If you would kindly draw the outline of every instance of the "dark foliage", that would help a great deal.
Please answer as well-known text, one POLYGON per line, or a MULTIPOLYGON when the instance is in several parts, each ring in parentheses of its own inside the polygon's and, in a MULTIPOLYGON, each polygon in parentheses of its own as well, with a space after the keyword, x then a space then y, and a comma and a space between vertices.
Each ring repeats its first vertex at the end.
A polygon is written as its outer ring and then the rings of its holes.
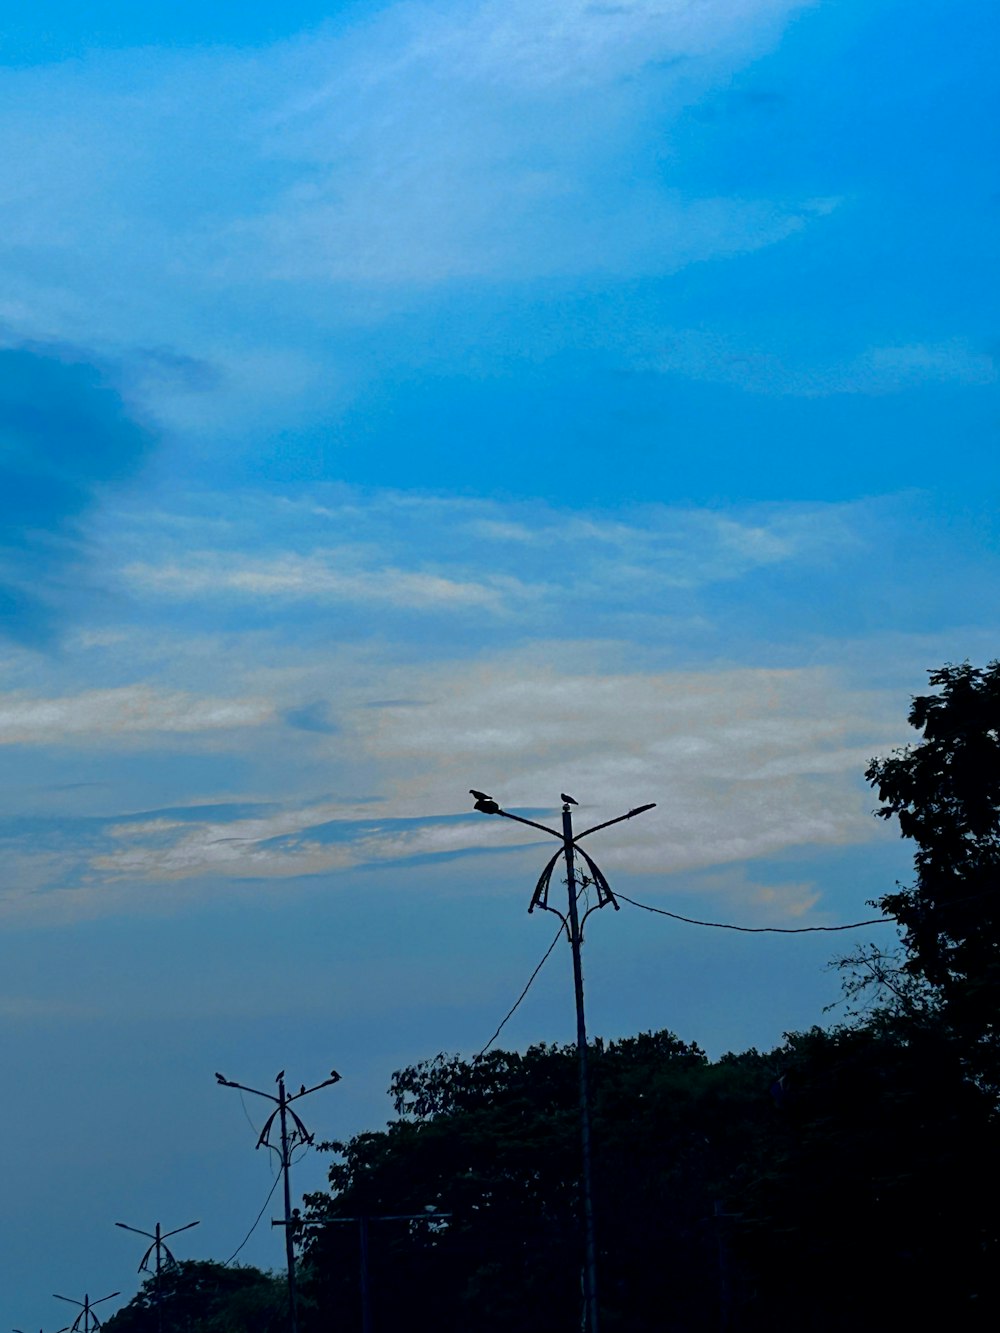
MULTIPOLYGON (((950 1045, 908 1042, 888 1030, 813 1030, 766 1056, 753 1051, 710 1063, 698 1049, 662 1032, 592 1047, 602 1325, 610 1333, 695 1333, 699 1330, 882 1330, 935 1309, 952 1313, 954 1326, 976 1330, 995 1309, 992 1137, 989 1100, 963 1076, 950 1045)), ((359 1223, 334 1220, 368 1215, 371 1297, 376 1331, 404 1326, 450 1333, 518 1328, 523 1333, 576 1333, 581 1315, 575 1050, 541 1045, 521 1055, 498 1051, 478 1063, 443 1057, 398 1073, 391 1088, 399 1117, 385 1129, 336 1146, 331 1193, 308 1200, 316 1230, 305 1257, 306 1286, 316 1304, 316 1331, 334 1318, 350 1333, 361 1327, 358 1287, 359 1223), (450 1219, 376 1222, 378 1216, 422 1213, 430 1205, 450 1219)))
MULTIPOLYGON (((287 1301, 284 1282, 249 1265, 229 1267, 219 1263, 200 1261, 182 1261, 163 1269, 160 1281, 163 1333, 287 1333, 287 1301)), ((157 1333, 159 1326, 155 1277, 149 1277, 135 1297, 103 1325, 107 1333, 157 1333)))
POLYGON ((970 1071, 1000 1092, 1000 663, 993 662, 981 670, 967 664, 944 667, 929 676, 938 693, 914 698, 908 719, 923 734, 922 741, 885 759, 873 761, 865 774, 881 796, 880 818, 897 818, 902 836, 915 841, 915 882, 884 896, 877 905, 898 918, 904 930, 905 970, 928 988, 928 999, 962 1047, 970 1071))
POLYGON ((734 1234, 747 1273, 752 1275, 755 1291, 747 1312, 748 1328, 785 1327, 788 1307, 796 1311, 793 1327, 826 1333, 933 1325, 983 1331, 995 1324, 997 1308, 996 1135, 991 1099, 966 1078, 953 1044, 938 1029, 921 1025, 904 1035, 897 1024, 799 1034, 788 1042, 775 1122, 756 1176, 742 1193, 734 1234))

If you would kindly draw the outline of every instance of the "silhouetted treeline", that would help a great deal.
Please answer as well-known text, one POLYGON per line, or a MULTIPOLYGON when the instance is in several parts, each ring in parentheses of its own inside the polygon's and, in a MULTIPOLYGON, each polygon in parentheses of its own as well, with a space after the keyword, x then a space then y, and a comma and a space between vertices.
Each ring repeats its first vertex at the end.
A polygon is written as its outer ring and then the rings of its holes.
MULTIPOLYGON (((882 1330, 936 1311, 955 1329, 985 1328, 996 1316, 995 1133, 990 1099, 965 1078, 950 1048, 880 1026, 796 1035, 767 1056, 753 1051, 713 1061, 668 1033, 649 1034, 592 1048, 602 1323, 607 1330, 882 1330)), ((392 1087, 399 1117, 384 1130, 345 1143, 331 1171, 332 1193, 310 1199, 312 1220, 368 1216, 371 1306, 375 1328, 577 1333, 580 1315, 579 1147, 575 1050, 540 1046, 520 1055, 499 1051, 476 1063, 440 1058, 397 1074, 392 1087), (377 1221, 379 1217, 424 1212, 429 1206, 452 1215, 445 1222, 377 1221)), ((328 1222, 306 1245, 304 1290, 316 1306, 305 1327, 360 1330, 359 1223, 328 1222)))
MULTIPOLYGON (((952 1046, 930 1029, 905 1034, 881 1020, 869 1026, 798 1034, 768 1055, 752 1051, 713 1061, 665 1031, 592 1046, 601 1319, 608 1333, 762 1332, 778 1329, 875 1331, 935 1317, 954 1330, 992 1329, 997 1309, 996 1129, 991 1098, 966 1077, 952 1046)), ((580 1323, 579 1145, 575 1049, 538 1045, 521 1054, 497 1051, 477 1062, 442 1057, 400 1072, 392 1081, 397 1115, 384 1131, 363 1134, 341 1146, 331 1168, 331 1192, 309 1198, 308 1220, 325 1224, 310 1233, 302 1263, 302 1331, 361 1333, 359 1220, 367 1216, 370 1305, 374 1331, 577 1333, 580 1323), (427 1214, 427 1222, 378 1220, 403 1214, 427 1214)), ((282 1333, 286 1326, 283 1280, 251 1270, 189 1263, 164 1276, 165 1328, 190 1333, 282 1333)), ((150 1333, 157 1327, 149 1283, 143 1296, 107 1323, 108 1333, 150 1333)))

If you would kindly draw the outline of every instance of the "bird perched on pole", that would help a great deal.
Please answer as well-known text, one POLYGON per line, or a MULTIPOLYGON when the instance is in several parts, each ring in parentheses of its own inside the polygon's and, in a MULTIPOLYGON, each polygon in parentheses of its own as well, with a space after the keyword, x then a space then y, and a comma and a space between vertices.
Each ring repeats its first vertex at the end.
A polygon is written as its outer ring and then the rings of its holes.
POLYGON ((559 793, 564 804, 576 805, 579 803, 574 798, 564 793, 559 793))
POLYGON ((484 792, 473 789, 469 789, 470 793, 475 797, 475 809, 481 812, 493 814, 499 812, 500 808, 499 804, 491 796, 484 792))

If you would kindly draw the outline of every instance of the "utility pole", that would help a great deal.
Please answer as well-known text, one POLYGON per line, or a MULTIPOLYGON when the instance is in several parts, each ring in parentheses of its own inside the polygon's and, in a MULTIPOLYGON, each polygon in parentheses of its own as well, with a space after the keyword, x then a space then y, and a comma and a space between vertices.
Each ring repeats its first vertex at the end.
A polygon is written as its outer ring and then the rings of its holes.
POLYGON ((599 1333, 599 1315, 597 1295, 597 1257, 593 1194, 591 1129, 587 1038, 585 1018, 582 961, 583 925, 592 912, 610 904, 618 912, 619 905, 603 872, 578 842, 589 834, 627 820, 655 807, 655 802, 636 807, 624 814, 576 833, 573 829, 572 808, 576 801, 562 792, 562 826, 561 831, 502 809, 494 799, 485 793, 471 789, 476 809, 482 813, 501 816, 543 831, 559 839, 562 845, 545 866, 538 881, 528 909, 529 914, 537 908, 555 913, 562 922, 571 947, 573 969, 579 1080, 579 1110, 581 1141, 581 1203, 584 1227, 584 1261, 583 1272, 584 1330, 588 1333, 599 1333), (561 858, 565 861, 568 898, 568 909, 566 917, 548 901, 552 873, 561 858), (596 889, 596 902, 579 917, 578 896, 589 883, 596 889), (575 859, 577 855, 585 862, 589 873, 578 887, 575 859))
POLYGON ((138 1267, 137 1272, 149 1271, 149 1259, 155 1254, 155 1284, 154 1289, 157 1312, 157 1333, 162 1333, 163 1325, 161 1279, 162 1263, 162 1255, 166 1254, 166 1261, 168 1265, 176 1266, 176 1259, 165 1242, 167 1238, 198 1225, 200 1221, 196 1221, 162 1234, 160 1222, 156 1222, 154 1234, 117 1221, 116 1226, 151 1239, 152 1243, 146 1250, 138 1267))
POLYGON ((429 1221, 438 1222, 451 1219, 452 1214, 439 1212, 434 1206, 427 1206, 421 1214, 373 1215, 365 1213, 354 1216, 341 1216, 325 1218, 320 1222, 305 1225, 321 1228, 333 1223, 359 1223, 359 1282, 362 1323, 362 1333, 374 1333, 369 1258, 369 1228, 371 1222, 416 1221, 429 1221))
POLYGON ((315 1137, 308 1131, 299 1117, 290 1107, 291 1103, 316 1091, 339 1082, 341 1076, 333 1069, 329 1078, 309 1088, 303 1084, 298 1092, 289 1095, 286 1090, 284 1069, 277 1075, 278 1095, 233 1082, 217 1072, 215 1076, 220 1085, 234 1088, 260 1096, 276 1104, 276 1108, 269 1116, 260 1133, 256 1147, 266 1147, 279 1154, 280 1168, 283 1174, 284 1198, 284 1218, 271 1224, 284 1227, 288 1286, 290 1333, 298 1333, 296 1280, 294 1247, 295 1231, 300 1224, 291 1207, 290 1172, 292 1151, 298 1146, 311 1145, 315 1137), (279 1129, 280 1147, 272 1143, 270 1137, 277 1118, 279 1129), (293 1127, 289 1133, 288 1119, 293 1121, 293 1127))
POLYGON ((101 1322, 93 1311, 93 1307, 120 1294, 116 1291, 95 1301, 91 1301, 87 1293, 83 1302, 57 1294, 53 1294, 55 1298, 71 1303, 80 1307, 81 1312, 69 1327, 69 1333, 92 1333, 102 1327, 101 1322))

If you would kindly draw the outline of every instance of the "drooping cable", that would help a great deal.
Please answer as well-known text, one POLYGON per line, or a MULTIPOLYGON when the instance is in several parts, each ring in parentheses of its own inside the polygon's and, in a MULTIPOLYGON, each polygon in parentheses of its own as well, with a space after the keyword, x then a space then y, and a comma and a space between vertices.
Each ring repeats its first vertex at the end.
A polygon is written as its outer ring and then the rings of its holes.
POLYGON ((250 1239, 260 1222, 268 1206, 279 1181, 283 1177, 280 1171, 275 1177, 264 1203, 254 1222, 241 1243, 230 1257, 225 1262, 223 1266, 227 1266, 232 1263, 250 1239))
POLYGON ((616 896, 619 900, 646 911, 689 924, 728 930, 744 933, 772 933, 795 934, 822 932, 837 932, 855 929, 876 924, 895 924, 895 917, 882 917, 838 925, 828 926, 784 927, 753 927, 729 923, 696 919, 636 901, 617 891, 616 896))
POLYGON ((506 1024, 516 1011, 528 993, 534 981, 564 933, 564 926, 560 927, 542 958, 535 968, 522 991, 513 1005, 504 1017, 493 1034, 475 1058, 480 1059, 495 1041, 506 1024))

